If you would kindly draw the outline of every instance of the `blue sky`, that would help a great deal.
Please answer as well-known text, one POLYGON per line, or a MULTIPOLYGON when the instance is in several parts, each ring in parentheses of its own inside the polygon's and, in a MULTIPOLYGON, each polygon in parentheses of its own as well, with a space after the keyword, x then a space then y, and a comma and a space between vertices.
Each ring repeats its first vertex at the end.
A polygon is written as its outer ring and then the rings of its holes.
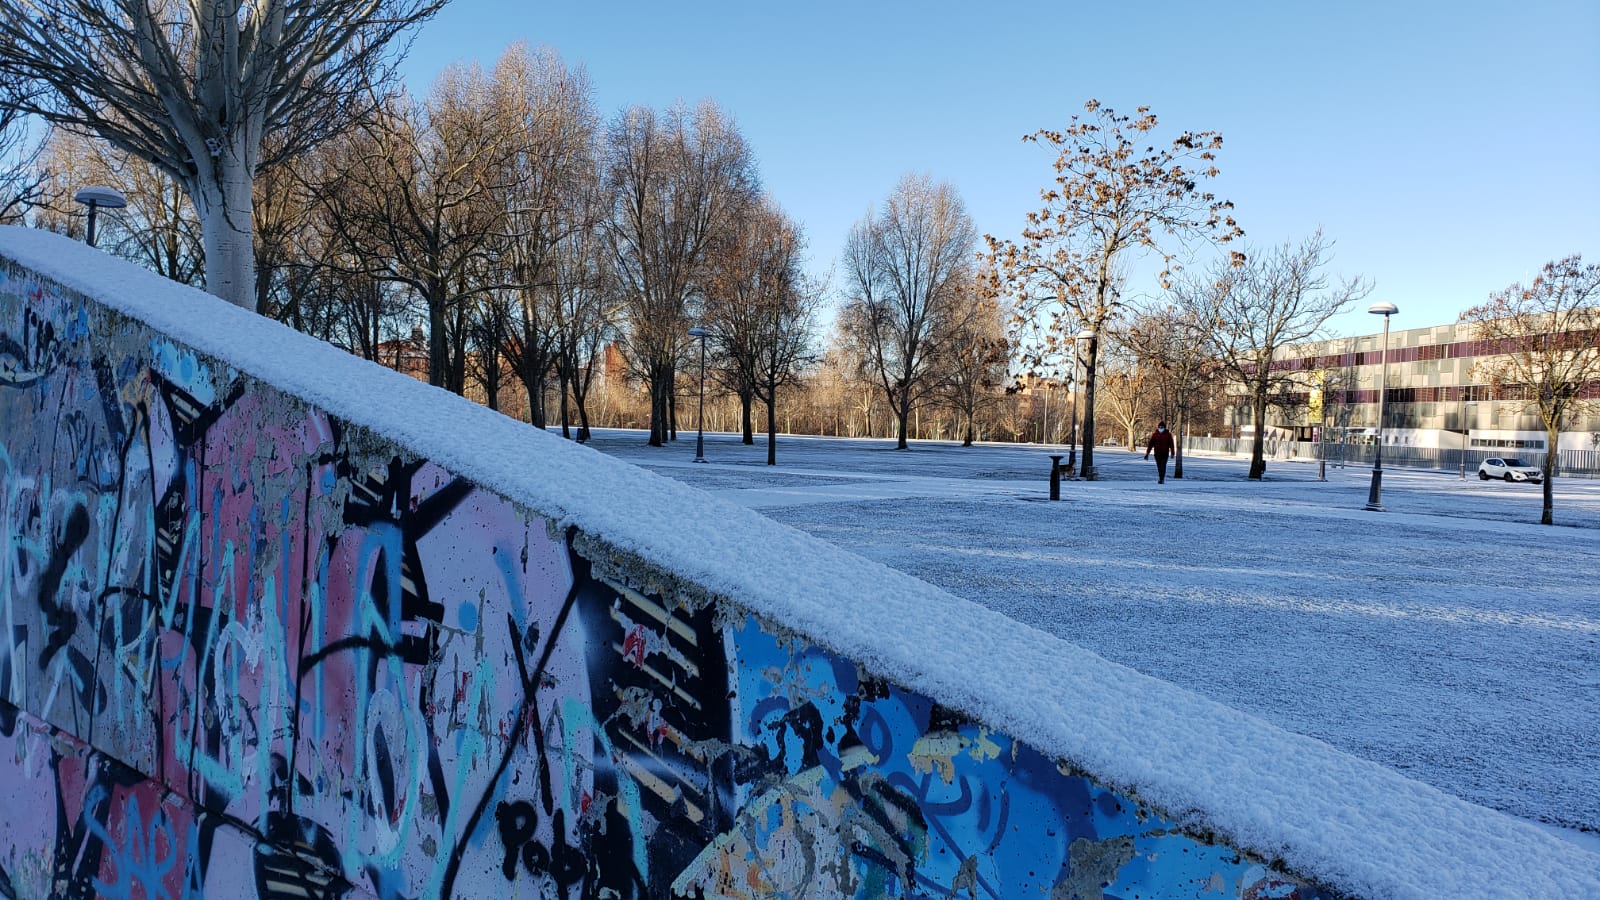
POLYGON ((958 188, 981 232, 1013 237, 1051 176, 1049 153, 1019 138, 1043 127, 1062 128, 1090 97, 1122 111, 1149 104, 1169 136, 1183 129, 1220 131, 1225 139, 1215 191, 1236 204, 1236 215, 1254 246, 1301 239, 1319 226, 1336 241, 1332 272, 1369 277, 1377 286, 1370 299, 1332 323, 1337 334, 1373 333, 1381 328, 1364 306, 1383 299, 1400 306, 1394 329, 1439 325, 1555 258, 1578 251, 1600 262, 1600 5, 1592 2, 1448 2, 1040 4, 629 2, 522 4, 454 0, 418 33, 404 71, 410 87, 422 94, 448 62, 476 60, 488 67, 514 40, 549 46, 589 73, 600 112, 713 98, 734 116, 757 155, 765 188, 806 228, 815 272, 830 268, 852 223, 888 193, 903 173, 920 170, 958 188))

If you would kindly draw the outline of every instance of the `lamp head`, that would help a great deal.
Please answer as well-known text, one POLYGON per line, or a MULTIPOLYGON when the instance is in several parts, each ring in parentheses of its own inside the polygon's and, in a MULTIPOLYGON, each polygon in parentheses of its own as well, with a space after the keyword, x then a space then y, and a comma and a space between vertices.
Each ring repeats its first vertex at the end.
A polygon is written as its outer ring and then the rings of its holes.
POLYGON ((694 326, 689 329, 688 334, 693 337, 700 338, 704 338, 708 333, 705 329, 699 326, 694 326))
POLYGON ((1380 302, 1369 307, 1368 312, 1372 314, 1384 316, 1386 318, 1397 313, 1398 309, 1395 304, 1388 302, 1380 302))
POLYGON ((93 205, 109 209, 123 208, 127 206, 127 199, 122 193, 113 188, 105 186, 90 186, 76 192, 73 198, 75 202, 86 205, 93 205))

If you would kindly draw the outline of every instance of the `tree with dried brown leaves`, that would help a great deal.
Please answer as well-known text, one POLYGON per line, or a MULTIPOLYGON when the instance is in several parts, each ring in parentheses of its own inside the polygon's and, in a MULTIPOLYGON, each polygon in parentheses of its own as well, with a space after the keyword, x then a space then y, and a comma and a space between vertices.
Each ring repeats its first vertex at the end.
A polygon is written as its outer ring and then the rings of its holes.
POLYGON ((1553 525, 1553 483, 1562 427, 1572 417, 1600 404, 1600 264, 1583 264, 1579 254, 1547 263, 1530 284, 1515 283, 1462 314, 1459 320, 1496 351, 1474 366, 1474 375, 1490 385, 1497 398, 1525 399, 1528 407, 1536 412, 1547 434, 1547 451, 1543 464, 1543 503, 1540 524, 1553 525))
POLYGON ((1134 115, 1122 115, 1092 99, 1085 104, 1086 116, 1073 116, 1065 130, 1041 130, 1023 139, 1046 145, 1056 152, 1053 185, 1041 190, 1042 208, 1029 214, 1019 241, 986 236, 990 259, 1005 292, 1014 297, 1019 317, 1044 332, 1044 341, 1026 351, 1038 360, 1069 356, 1075 335, 1085 326, 1097 334, 1086 346, 1086 385, 1083 408, 1084 474, 1093 478, 1095 374, 1100 334, 1120 309, 1120 264, 1145 252, 1162 259, 1161 281, 1165 284, 1178 264, 1178 252, 1198 241, 1228 242, 1244 234, 1230 214, 1232 204, 1201 188, 1201 183, 1217 176, 1216 155, 1223 139, 1215 131, 1183 132, 1166 144, 1152 139, 1159 122, 1149 107, 1139 107, 1134 115))

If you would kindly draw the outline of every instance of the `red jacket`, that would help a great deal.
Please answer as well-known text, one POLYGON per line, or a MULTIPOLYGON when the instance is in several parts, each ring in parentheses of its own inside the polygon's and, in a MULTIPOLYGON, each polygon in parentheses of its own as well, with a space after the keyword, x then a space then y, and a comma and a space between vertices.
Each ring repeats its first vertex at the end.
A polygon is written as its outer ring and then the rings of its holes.
POLYGON ((1175 445, 1171 431, 1158 430, 1151 433, 1147 441, 1147 457, 1152 450, 1162 455, 1172 455, 1175 445))

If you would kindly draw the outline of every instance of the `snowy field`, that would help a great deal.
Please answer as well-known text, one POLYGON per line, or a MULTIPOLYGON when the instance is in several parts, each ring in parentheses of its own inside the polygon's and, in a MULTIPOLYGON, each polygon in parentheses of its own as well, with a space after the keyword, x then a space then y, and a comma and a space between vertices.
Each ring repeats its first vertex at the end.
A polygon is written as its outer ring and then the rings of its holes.
POLYGON ((1042 447, 919 442, 897 452, 892 441, 781 437, 776 468, 765 466, 765 440, 746 448, 733 435, 707 434, 705 464, 694 464, 694 432, 663 448, 648 448, 643 432, 599 431, 590 446, 731 500, 1120 662, 1478 803, 1544 824, 1575 842, 1600 853, 1600 491, 1600 480, 1556 481, 1555 527, 1538 527, 1541 488, 1437 472, 1385 469, 1382 513, 1364 511, 1371 469, 1330 467, 1319 483, 1316 464, 1269 462, 1265 482, 1249 483, 1244 459, 1187 457, 1184 478, 1157 485, 1152 462, 1114 448, 1096 449, 1100 481, 1063 483, 1063 502, 1048 502, 1049 451, 1042 447))

